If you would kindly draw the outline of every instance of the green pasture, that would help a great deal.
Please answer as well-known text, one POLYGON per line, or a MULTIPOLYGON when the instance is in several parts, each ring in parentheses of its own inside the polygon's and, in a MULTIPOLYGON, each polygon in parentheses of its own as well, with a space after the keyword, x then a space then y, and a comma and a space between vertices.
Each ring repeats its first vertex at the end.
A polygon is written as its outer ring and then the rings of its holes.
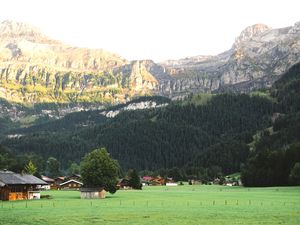
POLYGON ((127 224, 211 224, 300 224, 300 187, 245 188, 241 187, 235 187, 213 186, 208 185, 196 186, 185 185, 174 187, 146 187, 142 190, 120 190, 113 195, 108 194, 106 199, 100 200, 81 200, 79 191, 44 191, 42 195, 51 195, 51 199, 9 202, 0 202, 0 224, 40 224, 65 224, 118 224, 122 225, 127 224))

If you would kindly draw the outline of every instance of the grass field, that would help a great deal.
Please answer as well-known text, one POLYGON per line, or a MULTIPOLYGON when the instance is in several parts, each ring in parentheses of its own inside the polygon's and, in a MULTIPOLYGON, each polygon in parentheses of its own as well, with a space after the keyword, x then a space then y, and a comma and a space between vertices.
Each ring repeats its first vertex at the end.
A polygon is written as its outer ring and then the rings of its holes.
POLYGON ((145 187, 142 191, 126 190, 122 190, 113 195, 108 194, 106 199, 100 200, 81 200, 79 191, 46 191, 41 194, 51 195, 53 199, 47 199, 26 201, 6 202, 0 202, 0 224, 18 224, 22 225, 29 224, 117 224, 121 225, 126 224, 202 224, 300 224, 300 187, 245 188, 241 187, 205 186, 193 186, 186 185, 175 187, 145 187))

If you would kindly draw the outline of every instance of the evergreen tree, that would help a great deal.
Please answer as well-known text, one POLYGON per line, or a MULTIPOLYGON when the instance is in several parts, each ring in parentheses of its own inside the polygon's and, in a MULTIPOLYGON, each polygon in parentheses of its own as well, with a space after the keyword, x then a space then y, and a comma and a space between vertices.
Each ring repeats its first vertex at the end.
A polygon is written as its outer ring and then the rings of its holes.
POLYGON ((292 169, 290 175, 290 177, 295 184, 300 185, 300 162, 297 162, 292 169))
POLYGON ((37 167, 33 164, 31 160, 30 160, 26 166, 24 168, 25 173, 34 175, 34 173, 35 175, 37 171, 37 167))
POLYGON ((142 185, 140 179, 140 178, 136 170, 132 169, 131 168, 128 172, 128 173, 127 177, 128 175, 129 185, 134 189, 142 189, 142 185))

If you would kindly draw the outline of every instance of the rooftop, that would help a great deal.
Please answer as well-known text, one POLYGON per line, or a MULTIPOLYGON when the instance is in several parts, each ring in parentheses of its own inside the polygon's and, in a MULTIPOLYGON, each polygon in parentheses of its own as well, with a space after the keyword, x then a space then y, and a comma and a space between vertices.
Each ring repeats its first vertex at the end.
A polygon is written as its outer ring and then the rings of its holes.
POLYGON ((0 171, 0 187, 7 185, 18 184, 30 184, 39 185, 43 185, 47 184, 47 183, 40 179, 32 175, 28 174, 18 174, 11 171, 0 171))

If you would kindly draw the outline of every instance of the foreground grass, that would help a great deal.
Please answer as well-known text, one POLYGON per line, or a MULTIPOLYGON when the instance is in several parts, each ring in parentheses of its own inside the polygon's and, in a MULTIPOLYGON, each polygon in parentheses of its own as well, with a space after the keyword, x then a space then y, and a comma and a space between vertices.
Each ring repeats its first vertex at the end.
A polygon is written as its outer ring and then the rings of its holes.
POLYGON ((186 185, 175 187, 145 187, 142 191, 122 190, 113 195, 108 194, 106 199, 102 200, 81 200, 79 191, 46 191, 41 194, 51 195, 53 199, 34 200, 30 201, 4 202, 0 203, 0 224, 103 224, 209 224, 300 224, 300 187, 247 188, 239 187, 207 186, 191 186, 186 185))

